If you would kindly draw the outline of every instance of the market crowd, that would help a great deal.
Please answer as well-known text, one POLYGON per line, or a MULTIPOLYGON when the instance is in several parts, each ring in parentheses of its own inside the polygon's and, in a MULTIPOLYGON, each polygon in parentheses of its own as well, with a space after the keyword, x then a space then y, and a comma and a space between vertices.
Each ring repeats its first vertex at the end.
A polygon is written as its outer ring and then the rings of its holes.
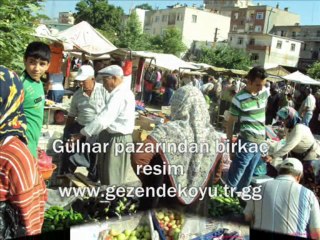
MULTIPOLYGON (((142 187, 159 187, 164 183, 177 188, 204 187, 220 180, 240 191, 251 184, 257 168, 264 166, 267 173, 275 178, 262 184, 262 201, 247 201, 244 215, 246 220, 251 222, 254 228, 291 235, 310 236, 314 239, 320 239, 320 212, 318 199, 320 147, 314 136, 319 127, 319 106, 320 95, 315 89, 287 84, 268 84, 266 71, 259 66, 251 69, 245 79, 235 79, 210 76, 203 78, 199 75, 185 74, 179 76, 179 71, 165 72, 156 68, 144 76, 143 98, 146 104, 158 104, 171 107, 170 121, 157 125, 147 138, 145 144, 192 142, 200 143, 206 142, 213 146, 207 153, 178 153, 162 150, 152 153, 146 151, 132 154, 125 152, 115 155, 116 144, 132 143, 136 114, 136 101, 134 93, 125 84, 123 66, 115 62, 108 65, 95 66, 90 60, 80 62, 73 58, 70 65, 78 70, 75 78, 78 87, 73 94, 63 134, 64 145, 73 144, 77 141, 89 143, 110 143, 107 151, 96 154, 91 152, 62 154, 60 174, 74 173, 78 166, 87 166, 89 179, 102 185, 120 185, 125 183, 128 171, 132 167, 142 183, 142 187), (271 154, 264 155, 260 152, 237 150, 229 156, 232 160, 226 179, 221 180, 222 162, 221 154, 217 153, 214 146, 220 139, 213 125, 220 115, 224 115, 227 138, 232 142, 236 133, 236 140, 252 144, 260 144, 266 141, 266 124, 285 128, 286 144, 271 154), (138 170, 140 166, 155 166, 157 165, 182 165, 185 171, 179 175, 146 175, 138 170), (278 166, 271 166, 276 158, 284 158, 278 166)), ((0 176, 0 185, 1 211, 10 212, 12 218, 4 218, 5 214, 0 215, 4 224, 0 227, 2 235, 7 234, 4 238, 39 234, 44 220, 44 206, 47 199, 46 186, 39 170, 37 150, 42 128, 44 115, 45 95, 44 85, 41 80, 50 67, 56 67, 56 60, 51 55, 57 46, 49 46, 41 42, 32 42, 27 47, 24 55, 25 71, 19 76, 4 66, 0 66, 0 176), (21 228, 17 231, 11 227, 13 222, 21 228)), ((50 89, 46 89, 48 97, 54 101, 60 101, 64 91, 61 87, 61 74, 58 70, 58 74, 49 75, 50 89)), ((182 205, 197 206, 199 196, 179 196, 173 200, 182 205)), ((156 207, 160 199, 155 196, 141 200, 143 208, 156 207)))

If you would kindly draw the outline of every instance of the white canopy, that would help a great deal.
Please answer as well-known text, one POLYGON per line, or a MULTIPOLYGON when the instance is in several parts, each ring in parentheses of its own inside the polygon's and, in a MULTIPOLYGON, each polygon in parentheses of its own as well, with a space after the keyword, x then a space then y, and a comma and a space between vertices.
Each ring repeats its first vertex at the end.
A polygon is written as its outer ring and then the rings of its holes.
POLYGON ((113 51, 117 49, 112 43, 96 30, 88 23, 83 21, 57 34, 57 38, 64 42, 65 51, 78 49, 87 53, 94 55, 101 55, 113 51))
POLYGON ((35 33, 33 35, 40 38, 44 38, 55 41, 57 41, 59 40, 54 37, 54 35, 53 37, 51 32, 46 25, 42 24, 40 24, 40 26, 39 24, 37 28, 36 26, 35 33))
POLYGON ((295 72, 290 74, 283 77, 285 79, 289 81, 295 82, 300 84, 313 85, 320 85, 320 82, 317 81, 302 73, 298 71, 295 72))
MULTIPOLYGON (((179 70, 179 68, 199 69, 193 65, 187 62, 186 62, 179 58, 174 55, 170 54, 156 53, 144 51, 132 51, 132 55, 134 56, 136 55, 137 56, 149 58, 153 58, 157 61, 156 62, 152 61, 153 64, 161 68, 163 68, 169 70, 179 70)), ((148 59, 146 61, 150 62, 152 60, 148 59)))

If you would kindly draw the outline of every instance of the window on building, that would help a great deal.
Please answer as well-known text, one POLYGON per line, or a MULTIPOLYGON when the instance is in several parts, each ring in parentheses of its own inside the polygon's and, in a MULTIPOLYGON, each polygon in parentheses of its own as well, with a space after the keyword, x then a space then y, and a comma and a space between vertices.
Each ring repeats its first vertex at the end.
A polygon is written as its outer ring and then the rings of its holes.
POLYGON ((304 43, 304 49, 302 50, 306 51, 307 49, 307 45, 308 44, 304 43))
POLYGON ((155 18, 155 22, 160 22, 160 16, 156 16, 155 18))
POLYGON ((296 37, 296 32, 292 32, 292 37, 296 37))
POLYGON ((255 53, 252 53, 250 57, 250 58, 252 61, 256 61, 259 60, 259 54, 255 53))
POLYGON ((244 25, 244 21, 242 19, 240 22, 240 25, 244 25))
POLYGON ((234 13, 233 17, 234 15, 234 19, 238 19, 239 15, 239 13, 237 12, 235 13, 234 13))
POLYGON ((282 47, 282 42, 283 41, 279 40, 277 42, 276 48, 281 49, 282 47))
POLYGON ((281 36, 285 36, 286 32, 282 30, 281 32, 281 36))
POLYGON ((243 43, 243 39, 244 38, 240 37, 238 39, 238 45, 242 45, 243 43))
POLYGON ((178 13, 177 16, 177 21, 181 21, 182 19, 181 13, 178 13))
POLYGON ((232 27, 232 31, 237 31, 237 25, 233 25, 232 27))
POLYGON ((232 37, 230 37, 230 42, 232 42, 232 37))
POLYGON ((254 13, 250 14, 250 19, 253 20, 254 18, 254 13))
POLYGON ((262 27, 260 25, 256 25, 258 26, 255 26, 255 32, 261 32, 262 31, 262 27))
POLYGON ((176 13, 171 13, 173 14, 169 14, 168 26, 169 25, 175 25, 176 19, 176 13))
POLYGON ((162 18, 162 22, 167 22, 168 16, 167 15, 163 15, 162 18))
POLYGON ((253 37, 251 40, 250 38, 249 45, 255 45, 255 39, 253 37))
POLYGON ((257 12, 256 17, 257 20, 263 20, 264 18, 264 13, 262 12, 257 12))
POLYGON ((192 23, 197 23, 197 15, 192 15, 192 23))
POLYGON ((249 26, 249 31, 254 31, 254 26, 252 25, 249 26))
POLYGON ((292 43, 291 46, 291 51, 295 51, 296 46, 297 45, 292 43))
POLYGON ((315 36, 320 37, 320 31, 318 29, 317 34, 317 35, 315 36))

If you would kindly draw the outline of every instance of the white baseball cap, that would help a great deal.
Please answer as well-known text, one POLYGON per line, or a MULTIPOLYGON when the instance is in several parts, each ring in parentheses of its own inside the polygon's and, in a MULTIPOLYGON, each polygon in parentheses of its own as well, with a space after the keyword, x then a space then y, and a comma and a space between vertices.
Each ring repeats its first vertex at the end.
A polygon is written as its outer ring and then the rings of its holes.
POLYGON ((95 76, 94 71, 94 69, 89 65, 84 65, 79 68, 81 69, 79 69, 76 77, 75 80, 80 81, 84 81, 88 79, 89 77, 93 77, 95 76))
POLYGON ((123 70, 120 66, 116 65, 111 65, 109 66, 104 68, 97 72, 101 76, 114 76, 123 77, 124 73, 123 74, 123 70))
POLYGON ((303 173, 303 166, 300 160, 299 160, 295 158, 287 158, 279 165, 279 169, 291 169, 295 170, 300 173, 303 173))

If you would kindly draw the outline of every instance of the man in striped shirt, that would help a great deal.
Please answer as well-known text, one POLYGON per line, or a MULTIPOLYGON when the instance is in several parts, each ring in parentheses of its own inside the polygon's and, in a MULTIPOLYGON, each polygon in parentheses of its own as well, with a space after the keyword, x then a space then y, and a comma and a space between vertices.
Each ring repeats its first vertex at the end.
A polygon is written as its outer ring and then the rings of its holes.
POLYGON ((227 184, 240 190, 249 185, 255 169, 261 157, 261 153, 258 146, 265 141, 265 114, 268 96, 267 92, 264 88, 266 81, 265 79, 267 75, 264 69, 260 67, 254 67, 249 72, 247 78, 247 86, 233 97, 230 109, 230 116, 227 125, 227 135, 230 145, 232 145, 232 139, 235 121, 236 123, 240 118, 240 136, 239 134, 237 145, 233 146, 230 146, 232 163, 229 170, 227 184))
POLYGON ((249 200, 244 211, 246 220, 251 222, 254 229, 300 237, 310 237, 319 240, 320 238, 320 211, 319 204, 316 197, 312 191, 299 184, 303 171, 302 163, 298 159, 292 158, 288 158, 279 165, 279 176, 275 179, 262 184, 262 189, 261 191, 262 199, 257 201, 249 200), (306 236, 308 232, 311 236, 306 236))
POLYGON ((23 105, 24 95, 23 86, 17 75, 3 66, 0 66, 0 206, 0 239, 2 239, 4 233, 8 237, 13 238, 18 237, 17 232, 11 228, 12 224, 16 224, 20 227, 24 228, 25 235, 33 235, 41 233, 41 230, 44 219, 44 213, 45 203, 47 199, 46 186, 38 170, 37 161, 32 155, 27 146, 26 127, 26 120, 23 109, 23 105), (13 219, 7 216, 3 211, 7 209, 4 205, 14 209, 16 213, 14 214, 13 219))

